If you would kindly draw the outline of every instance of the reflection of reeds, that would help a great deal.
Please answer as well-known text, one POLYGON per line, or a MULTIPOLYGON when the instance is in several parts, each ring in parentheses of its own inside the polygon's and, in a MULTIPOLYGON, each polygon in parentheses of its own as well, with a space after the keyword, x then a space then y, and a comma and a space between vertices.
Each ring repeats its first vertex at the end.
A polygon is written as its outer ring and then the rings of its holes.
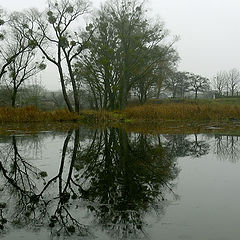
POLYGON ((124 115, 129 119, 137 119, 146 121, 167 120, 191 120, 195 121, 200 120, 223 120, 240 119, 240 106, 219 105, 201 104, 193 104, 181 103, 177 104, 172 103, 168 104, 163 104, 159 105, 153 104, 149 104, 140 106, 130 107, 124 111, 124 115))

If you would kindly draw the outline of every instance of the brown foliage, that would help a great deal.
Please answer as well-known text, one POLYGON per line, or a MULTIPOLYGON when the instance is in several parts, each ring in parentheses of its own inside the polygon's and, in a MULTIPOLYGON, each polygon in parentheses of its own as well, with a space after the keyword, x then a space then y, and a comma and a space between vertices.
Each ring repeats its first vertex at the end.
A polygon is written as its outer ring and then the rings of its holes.
POLYGON ((80 119, 79 115, 75 113, 70 113, 69 111, 65 110, 58 110, 51 112, 46 112, 42 111, 35 107, 29 106, 22 108, 16 108, 4 107, 0 108, 0 122, 17 122, 15 123, 24 122, 39 122, 60 121, 75 121, 80 119))
POLYGON ((179 104, 172 103, 168 104, 161 104, 159 105, 149 104, 141 106, 131 107, 127 108, 124 112, 125 117, 128 119, 134 119, 146 121, 150 121, 173 120, 185 120, 196 121, 200 120, 200 121, 204 120, 215 121, 234 119, 240 119, 240 106, 219 105, 203 104, 195 104, 181 103, 179 104))

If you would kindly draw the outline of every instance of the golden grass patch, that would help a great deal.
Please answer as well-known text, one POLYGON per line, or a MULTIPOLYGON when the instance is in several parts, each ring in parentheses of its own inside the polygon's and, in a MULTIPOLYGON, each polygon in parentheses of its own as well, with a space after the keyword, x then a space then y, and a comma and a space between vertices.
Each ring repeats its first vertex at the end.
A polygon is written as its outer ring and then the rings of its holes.
POLYGON ((178 104, 171 103, 167 104, 148 104, 140 106, 126 108, 126 109, 123 113, 126 118, 130 119, 134 119, 146 121, 172 120, 185 120, 196 121, 200 120, 201 121, 205 120, 209 121, 214 120, 219 120, 240 119, 240 106, 219 105, 201 104, 194 104, 180 103, 178 104))
POLYGON ((0 122, 12 122, 16 123, 23 122, 38 122, 59 121, 72 121, 80 119, 79 115, 75 113, 70 113, 69 111, 65 110, 58 110, 50 112, 45 112, 38 109, 36 107, 28 106, 29 107, 21 108, 16 108, 4 107, 0 108, 0 122))

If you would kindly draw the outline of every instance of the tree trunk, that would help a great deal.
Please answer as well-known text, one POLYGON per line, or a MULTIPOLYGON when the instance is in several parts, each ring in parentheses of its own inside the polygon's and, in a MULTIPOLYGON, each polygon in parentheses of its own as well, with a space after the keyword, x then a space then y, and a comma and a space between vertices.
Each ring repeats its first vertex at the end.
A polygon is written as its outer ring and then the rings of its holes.
POLYGON ((199 90, 195 90, 195 101, 197 99, 198 91, 199 90))
POLYGON ((115 110, 115 98, 114 94, 110 92, 109 95, 109 106, 110 110, 115 110))
POLYGON ((122 75, 120 81, 119 98, 119 109, 121 110, 125 108, 126 107, 127 99, 128 80, 127 72, 128 66, 128 58, 127 54, 128 54, 126 47, 124 46, 125 55, 123 61, 124 59, 122 75))
POLYGON ((126 87, 127 82, 125 76, 123 79, 122 77, 120 84, 119 99, 119 109, 121 110, 125 108, 126 107, 127 97, 127 85, 126 87))
POLYGON ((174 98, 172 99, 176 98, 176 92, 177 91, 173 90, 172 98, 174 98))
POLYGON ((76 161, 79 144, 80 138, 80 130, 78 129, 76 130, 75 131, 74 141, 74 145, 73 147, 71 161, 68 174, 65 186, 63 190, 63 192, 66 192, 71 182, 73 170, 74 170, 74 165, 76 161))
POLYGON ((13 92, 11 98, 11 105, 14 109, 16 105, 16 103, 17 89, 15 88, 14 87, 13 92))
POLYGON ((64 99, 69 111, 72 112, 73 112, 73 108, 72 107, 69 99, 67 94, 66 87, 64 81, 64 77, 62 69, 60 65, 58 65, 58 67, 60 79, 61 86, 64 99))
POLYGON ((63 49, 63 50, 66 60, 69 74, 72 86, 73 91, 74 101, 75 112, 79 113, 80 112, 80 108, 79 97, 78 90, 74 74, 72 69, 71 60, 70 61, 69 56, 64 48, 63 49))

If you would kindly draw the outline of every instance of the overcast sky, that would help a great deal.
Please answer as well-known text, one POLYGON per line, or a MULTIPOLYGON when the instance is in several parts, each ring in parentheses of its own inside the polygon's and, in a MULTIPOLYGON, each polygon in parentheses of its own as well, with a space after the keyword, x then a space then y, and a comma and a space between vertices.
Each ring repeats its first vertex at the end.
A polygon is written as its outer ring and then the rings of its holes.
MULTIPOLYGON (((176 44, 181 60, 179 66, 179 70, 189 71, 211 78, 217 71, 240 67, 240 13, 240 0, 149 0, 147 6, 151 11, 151 16, 159 16, 165 23, 166 28, 169 29, 172 35, 179 35, 180 39, 176 44)), ((20 10, 31 7, 36 7, 43 10, 46 0, 0 0, 0 6, 9 10, 20 10)), ((47 72, 42 74, 43 83, 47 88, 52 90, 60 87, 51 66, 47 72)), ((98 7, 103 0, 92 0, 93 6, 98 7)))

